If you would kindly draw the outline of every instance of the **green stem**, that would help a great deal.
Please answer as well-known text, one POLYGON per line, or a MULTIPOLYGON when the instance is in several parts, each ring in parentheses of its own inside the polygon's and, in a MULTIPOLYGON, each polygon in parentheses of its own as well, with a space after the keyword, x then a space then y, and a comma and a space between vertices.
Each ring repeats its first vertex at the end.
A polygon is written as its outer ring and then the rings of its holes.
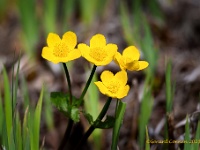
MULTIPOLYGON (((64 150, 65 146, 69 139, 72 129, 74 123, 72 119, 70 118, 68 122, 68 124, 63 138, 61 143, 59 147, 59 150, 64 150)), ((72 103, 72 97, 71 82, 69 72, 66 64, 64 62, 63 65, 65 73, 67 80, 69 91, 69 99, 71 105, 72 103)))
POLYGON ((65 132, 64 136, 60 145, 58 149, 59 150, 64 150, 67 142, 69 139, 72 127, 73 127, 73 120, 71 119, 69 119, 67 128, 65 132))
POLYGON ((72 102, 72 96, 71 83, 69 72, 67 67, 66 63, 63 63, 63 65, 66 77, 68 85, 69 91, 69 97, 70 99, 69 100, 71 104, 72 102))
MULTIPOLYGON (((78 145, 75 149, 75 150, 79 150, 83 144, 87 141, 88 138, 92 133, 95 129, 95 127, 96 126, 92 125, 90 127, 84 135, 78 145)), ((99 115, 95 121, 96 122, 98 120, 102 120, 106 113, 110 105, 112 99, 110 96, 104 106, 99 115)))
POLYGON ((110 105, 112 99, 110 96, 107 100, 107 101, 104 106, 96 120, 102 120, 106 113, 110 105))
POLYGON ((93 77, 96 69, 97 67, 98 66, 94 65, 91 72, 90 77, 89 77, 84 89, 79 99, 82 100, 84 97, 90 84, 93 77))
MULTIPOLYGON (((117 148, 117 140, 115 139, 116 137, 116 133, 115 135, 116 131, 115 133, 116 129, 113 128, 112 142, 111 149, 112 150, 118 149, 117 148)), ((116 123, 117 113, 119 104, 119 100, 117 99, 115 110, 115 125, 116 123)))

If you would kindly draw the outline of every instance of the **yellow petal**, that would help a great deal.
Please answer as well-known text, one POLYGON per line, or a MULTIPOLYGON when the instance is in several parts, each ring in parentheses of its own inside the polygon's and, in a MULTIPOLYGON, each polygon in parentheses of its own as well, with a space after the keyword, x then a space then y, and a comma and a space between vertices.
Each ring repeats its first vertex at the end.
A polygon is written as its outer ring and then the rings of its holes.
POLYGON ((107 93, 107 89, 103 84, 102 82, 98 81, 96 82, 94 82, 102 94, 106 94, 107 93))
POLYGON ((61 40, 59 36, 57 34, 53 33, 49 33, 47 39, 47 44, 49 47, 53 47, 55 44, 60 42, 61 40))
POLYGON ((106 95, 113 98, 118 98, 116 93, 113 93, 109 91, 108 91, 104 94, 106 95))
POLYGON ((103 71, 100 77, 101 79, 101 80, 105 86, 107 86, 112 78, 114 77, 114 75, 111 71, 105 70, 107 71, 103 71))
POLYGON ((105 37, 101 34, 97 34, 93 36, 90 41, 90 45, 91 49, 93 47, 104 47, 106 45, 106 41, 105 37))
POLYGON ((139 61, 134 61, 132 63, 128 64, 126 64, 127 71, 128 70, 133 71, 137 71, 138 70, 140 66, 139 65, 139 61))
POLYGON ((117 52, 118 47, 117 46, 116 44, 107 44, 105 47, 105 51, 107 54, 107 55, 104 60, 103 59, 102 65, 106 65, 110 63, 114 58, 114 57, 117 52))
POLYGON ((126 86, 120 89, 117 95, 117 98, 120 99, 125 97, 125 95, 126 97, 128 93, 130 88, 129 85, 126 85, 126 86))
POLYGON ((119 67, 123 70, 127 69, 125 67, 125 66, 122 55, 118 52, 117 52, 114 57, 114 59, 113 59, 116 64, 120 66, 119 67))
POLYGON ((149 63, 145 61, 139 61, 139 69, 137 71, 144 69, 148 67, 149 63))
POLYGON ((134 46, 130 46, 125 49, 124 50, 122 54, 123 57, 126 58, 131 58, 133 60, 139 60, 140 54, 138 49, 134 46))
POLYGON ((76 59, 80 57, 81 57, 81 53, 80 50, 76 49, 73 50, 69 53, 67 57, 68 57, 68 61, 76 59))
POLYGON ((78 45, 78 49, 80 50, 82 56, 85 57, 89 55, 89 53, 90 47, 83 43, 82 43, 78 45))
POLYGON ((114 56, 116 53, 118 48, 116 44, 107 44, 105 48, 105 51, 107 51, 107 53, 113 57, 114 57, 114 56))
POLYGON ((116 80, 120 82, 121 86, 125 86, 127 83, 128 78, 127 77, 127 72, 123 70, 118 72, 115 74, 115 76, 116 80))
POLYGON ((72 50, 66 57, 62 57, 58 58, 58 57, 56 58, 60 61, 58 62, 63 62, 64 63, 68 62, 72 60, 74 60, 80 57, 81 55, 80 51, 76 49, 77 50, 72 50))
POLYGON ((63 40, 62 38, 63 42, 65 42, 69 49, 74 49, 75 45, 76 47, 77 41, 77 37, 75 33, 70 31, 66 32, 63 36, 63 40))
POLYGON ((58 63, 59 62, 55 60, 57 59, 53 56, 52 51, 52 49, 48 47, 44 47, 42 50, 42 52, 41 56, 45 59, 48 59, 46 60, 50 61, 54 63, 58 63))

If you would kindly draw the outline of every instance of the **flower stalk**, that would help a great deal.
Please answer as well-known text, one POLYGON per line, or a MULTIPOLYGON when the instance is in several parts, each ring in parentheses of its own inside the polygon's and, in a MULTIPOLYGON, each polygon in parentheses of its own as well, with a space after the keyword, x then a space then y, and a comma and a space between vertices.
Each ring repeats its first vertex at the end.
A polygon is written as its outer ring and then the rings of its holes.
POLYGON ((72 102, 72 95, 71 82, 69 73, 66 63, 63 63, 63 65, 66 77, 68 85, 69 93, 69 100, 71 104, 72 102))
MULTIPOLYGON (((74 122, 71 118, 69 118, 67 127, 63 138, 59 147, 59 150, 63 150, 69 139, 71 132, 74 122)), ((69 73, 66 63, 62 63, 64 68, 65 73, 68 85, 69 93, 69 101, 71 105, 72 103, 72 97, 71 82, 69 73)))
MULTIPOLYGON (((78 145, 75 149, 75 150, 79 150, 83 144, 87 141, 88 138, 96 128, 94 127, 96 126, 92 125, 90 127, 84 135, 80 141, 78 145)), ((103 108, 100 113, 96 120, 94 121, 94 125, 95 123, 96 122, 100 120, 102 120, 105 115, 106 114, 111 102, 112 98, 110 97, 109 97, 103 108)))
POLYGON ((82 100, 83 100, 84 97, 88 89, 93 77, 97 67, 95 64, 92 69, 91 73, 88 79, 83 91, 79 99, 82 100))

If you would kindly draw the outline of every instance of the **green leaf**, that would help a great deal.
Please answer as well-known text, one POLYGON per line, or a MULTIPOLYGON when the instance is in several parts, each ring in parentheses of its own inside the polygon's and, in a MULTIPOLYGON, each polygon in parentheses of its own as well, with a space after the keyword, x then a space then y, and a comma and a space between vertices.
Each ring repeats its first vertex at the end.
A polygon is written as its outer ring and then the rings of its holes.
POLYGON ((106 129, 112 128, 114 126, 115 118, 111 116, 106 116, 106 117, 105 121, 102 121, 97 119, 94 123, 93 125, 95 128, 106 129))
POLYGON ((82 106, 83 100, 78 99, 74 97, 72 97, 72 104, 70 104, 69 98, 69 94, 65 94, 61 92, 52 92, 51 95, 51 101, 57 109, 63 113, 68 117, 70 117, 73 121, 78 122, 80 118, 79 109, 78 109, 81 104, 82 106))
POLYGON ((70 118, 75 122, 79 122, 80 118, 79 109, 78 108, 73 106, 71 109, 70 118))
POLYGON ((67 114, 68 110, 69 111, 68 109, 69 105, 68 107, 69 103, 69 95, 59 92, 52 92, 50 96, 51 101, 53 104, 57 109, 65 114, 67 114))
POLYGON ((84 112, 82 112, 85 117, 91 126, 92 124, 93 126, 94 121, 92 115, 83 111, 84 112))
POLYGON ((69 98, 69 94, 67 94, 60 92, 52 92, 50 96, 51 100, 51 101, 57 108, 58 109, 63 112, 67 112, 68 111, 68 107, 69 107, 71 106, 69 105, 78 107, 81 106, 83 104, 83 100, 77 99, 77 98, 73 96, 72 99, 72 104, 70 104, 69 98))

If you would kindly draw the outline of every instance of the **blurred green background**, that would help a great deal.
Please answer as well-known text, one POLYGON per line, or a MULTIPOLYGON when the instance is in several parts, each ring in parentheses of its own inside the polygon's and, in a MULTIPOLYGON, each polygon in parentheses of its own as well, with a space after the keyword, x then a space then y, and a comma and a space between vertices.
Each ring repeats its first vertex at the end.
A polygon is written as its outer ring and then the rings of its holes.
MULTIPOLYGON (((9 88, 4 87, 10 83, 5 83, 6 77, 3 65, 4 65, 11 85, 17 79, 15 93, 15 98, 17 102, 17 109, 22 119, 27 105, 31 105, 35 106, 39 98, 39 94, 44 84, 44 96, 40 128, 40 144, 45 149, 56 149, 66 127, 67 119, 54 109, 51 105, 49 99, 49 92, 54 91, 67 91, 63 71, 59 65, 54 65, 41 58, 41 53, 42 49, 46 44, 46 39, 49 32, 54 32, 62 36, 65 32, 70 30, 76 33, 78 37, 78 42, 84 42, 89 43, 89 39, 96 33, 101 33, 105 35, 108 42, 117 44, 120 52, 129 45, 135 45, 140 51, 142 60, 148 61, 150 65, 145 71, 137 72, 129 72, 129 83, 131 87, 129 94, 124 100, 128 104, 120 136, 119 143, 120 149, 144 149, 146 126, 148 126, 150 138, 158 139, 172 138, 176 139, 183 138, 184 132, 178 130, 187 123, 183 123, 180 127, 179 123, 186 118, 187 114, 194 118, 193 125, 197 124, 198 118, 193 114, 198 114, 199 110, 200 72, 199 66, 200 46, 200 6, 199 1, 176 0, 64 0, 0 0, 0 70, 1 74, 0 79, 0 94, 7 90, 7 94, 1 94, 5 103, 5 95, 9 95, 9 88), (19 55, 21 57, 19 68, 18 65, 19 55), (167 129, 172 126, 172 131, 167 129), (13 78, 13 74, 19 74, 13 78)), ((72 78, 73 94, 78 97, 90 69, 90 65, 82 58, 72 63, 68 64, 72 78)), ((86 101, 85 106, 86 110, 92 113, 93 117, 96 117, 104 102, 104 97, 98 93, 94 86, 91 87, 86 98, 93 101, 86 101)), ((91 138, 89 144, 92 149, 109 149, 111 134, 110 130, 101 131, 97 130, 91 138)), ((100 67, 97 69, 96 80, 99 78, 99 74, 105 69, 109 69, 116 73, 117 67, 112 63, 105 67, 100 67)), ((82 130, 87 129, 88 125, 84 118, 81 122, 82 130)), ((164 145, 154 144, 152 148, 163 149, 164 145)), ((112 115, 114 108, 114 104, 110 111, 112 115)), ((4 119, 0 118, 0 126, 4 119)))

